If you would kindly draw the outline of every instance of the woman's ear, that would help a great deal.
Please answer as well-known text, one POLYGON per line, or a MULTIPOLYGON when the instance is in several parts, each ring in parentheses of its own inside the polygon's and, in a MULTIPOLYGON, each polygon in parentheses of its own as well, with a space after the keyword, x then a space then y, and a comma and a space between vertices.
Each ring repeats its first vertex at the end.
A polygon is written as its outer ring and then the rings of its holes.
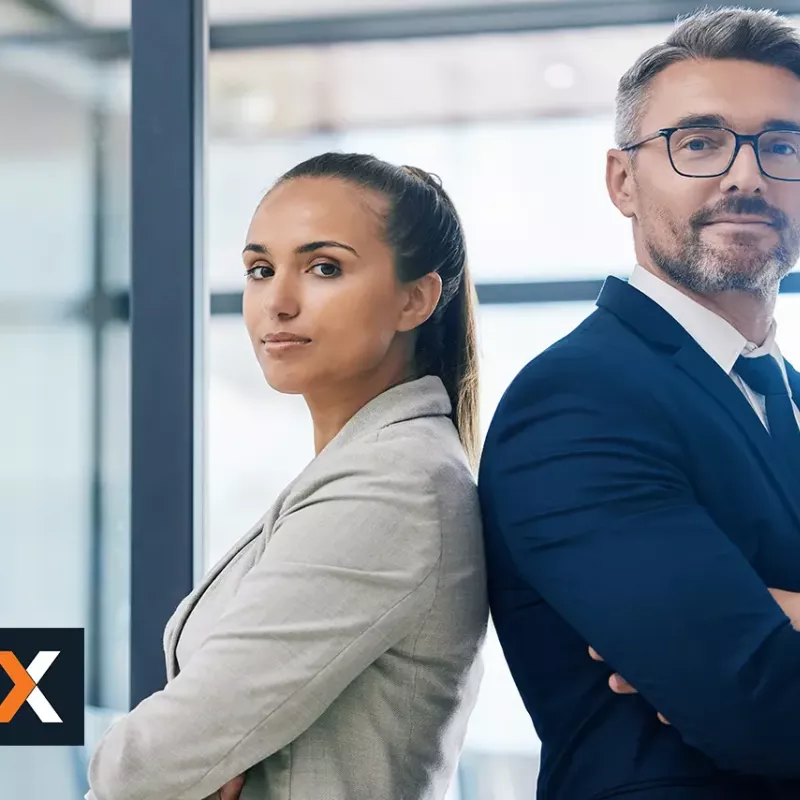
POLYGON ((397 329, 400 332, 410 331, 422 325, 434 312, 440 300, 442 292, 442 280, 439 274, 435 272, 431 272, 416 280, 411 282, 404 287, 405 293, 405 302, 402 309, 397 329))

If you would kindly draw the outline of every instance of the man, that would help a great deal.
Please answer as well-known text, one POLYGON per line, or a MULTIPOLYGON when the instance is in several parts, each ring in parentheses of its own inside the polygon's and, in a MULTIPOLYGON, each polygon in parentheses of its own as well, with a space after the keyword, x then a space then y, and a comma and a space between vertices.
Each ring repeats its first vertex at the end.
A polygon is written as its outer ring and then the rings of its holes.
POLYGON ((620 81, 617 99, 617 148, 608 153, 607 184, 611 200, 632 223, 637 263, 629 282, 608 278, 593 316, 522 370, 500 403, 487 438, 479 479, 485 519, 491 602, 496 629, 519 690, 542 742, 539 800, 764 800, 800 797, 800 637, 779 602, 796 618, 800 576, 800 377, 780 355, 772 316, 780 283, 800 254, 800 40, 791 26, 769 11, 703 11, 681 22, 665 43, 646 52, 620 81), (622 675, 640 694, 624 698, 608 690, 609 671, 622 675), (588 658, 590 644, 607 664, 588 658))

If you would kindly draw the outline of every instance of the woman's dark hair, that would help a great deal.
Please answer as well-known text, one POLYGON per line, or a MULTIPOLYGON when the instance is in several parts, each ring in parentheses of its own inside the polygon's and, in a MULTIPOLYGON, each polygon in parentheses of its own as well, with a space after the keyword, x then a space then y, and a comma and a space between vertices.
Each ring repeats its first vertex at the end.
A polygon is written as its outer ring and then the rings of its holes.
POLYGON ((430 374, 440 377, 449 395, 453 408, 452 417, 471 464, 476 467, 479 448, 478 398, 478 365, 473 286, 469 277, 465 240, 461 223, 453 203, 436 176, 414 167, 396 166, 364 154, 325 153, 299 164, 280 178, 276 185, 301 177, 322 177, 337 178, 381 194, 389 201, 384 223, 385 240, 393 251, 398 278, 406 283, 432 272, 438 273, 442 281, 442 295, 434 313, 418 328, 415 352, 415 365, 418 376, 430 374))

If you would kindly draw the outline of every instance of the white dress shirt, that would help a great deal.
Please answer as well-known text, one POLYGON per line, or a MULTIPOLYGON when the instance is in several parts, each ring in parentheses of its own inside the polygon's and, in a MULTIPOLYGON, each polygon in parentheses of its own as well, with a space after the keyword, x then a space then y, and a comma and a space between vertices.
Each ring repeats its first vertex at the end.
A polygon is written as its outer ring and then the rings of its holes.
POLYGON ((733 381, 742 392, 763 423, 768 428, 764 396, 755 392, 733 371, 736 362, 740 355, 753 358, 766 355, 774 357, 780 367, 789 395, 792 399, 796 420, 800 427, 800 411, 797 398, 793 398, 783 358, 776 341, 776 324, 774 320, 764 343, 760 346, 751 342, 723 318, 641 266, 636 264, 628 283, 658 304, 677 321, 733 381))

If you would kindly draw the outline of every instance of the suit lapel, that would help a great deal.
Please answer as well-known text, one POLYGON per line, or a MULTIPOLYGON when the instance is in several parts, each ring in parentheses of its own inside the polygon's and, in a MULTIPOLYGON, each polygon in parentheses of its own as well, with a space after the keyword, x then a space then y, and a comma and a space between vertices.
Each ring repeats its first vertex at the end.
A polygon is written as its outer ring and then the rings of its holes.
POLYGON ((179 638, 189 616, 205 592, 238 554, 251 542, 263 532, 269 537, 285 500, 297 483, 306 476, 314 473, 329 457, 355 439, 371 431, 377 431, 400 421, 421 417, 450 415, 452 407, 446 390, 439 377, 429 375, 391 388, 368 403, 353 416, 331 442, 279 496, 270 509, 219 561, 203 578, 195 589, 181 602, 167 625, 164 637, 164 647, 167 664, 167 678, 172 679, 178 672, 176 653, 179 638))
POLYGON ((793 473, 787 459, 779 451, 777 446, 743 394, 710 357, 692 340, 677 353, 675 359, 678 366, 688 374, 726 410, 749 441, 763 465, 794 515, 796 522, 800 527, 800 477, 793 473))
POLYGON ((794 403, 800 409, 800 372, 794 369, 792 365, 784 358, 784 363, 787 373, 794 403))
MULTIPOLYGON (((704 391, 709 394, 730 417, 750 443, 765 471, 772 479, 776 488, 800 527, 800 476, 795 475, 747 400, 730 378, 685 330, 659 305, 634 288, 616 278, 608 278, 598 301, 598 305, 608 309, 649 341, 673 353, 675 364, 683 371, 704 391)), ((787 364, 791 379, 798 388, 796 396, 800 396, 800 376, 787 364)))
MULTIPOLYGON (((786 371, 790 388, 792 400, 796 408, 800 410, 800 375, 784 357, 784 364, 786 371)), ((795 474, 800 484, 800 446, 797 446, 790 457, 794 458, 795 474)), ((800 419, 798 419, 798 425, 800 425, 800 419)), ((797 492, 800 493, 800 488, 797 492)))
POLYGON ((184 626, 190 614, 208 588, 220 574, 242 550, 265 529, 263 516, 217 563, 202 579, 198 585, 187 595, 177 608, 168 624, 168 628, 165 640, 165 653, 167 664, 167 677, 169 681, 178 673, 178 667, 176 655, 177 643, 184 626))

